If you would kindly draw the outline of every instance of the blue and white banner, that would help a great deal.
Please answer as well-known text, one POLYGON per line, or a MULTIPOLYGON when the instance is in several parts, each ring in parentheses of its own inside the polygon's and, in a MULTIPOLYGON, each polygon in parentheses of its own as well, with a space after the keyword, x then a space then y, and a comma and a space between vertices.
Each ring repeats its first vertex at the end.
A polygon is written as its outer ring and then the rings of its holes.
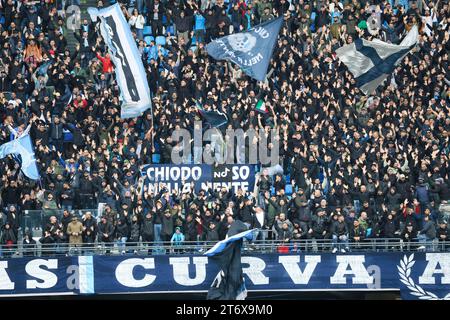
MULTIPOLYGON (((450 300, 450 253, 386 252, 388 253, 306 254, 302 253, 282 254, 248 255, 241 258, 247 291, 355 291, 368 290, 373 291, 400 290, 403 299, 435 300, 440 299, 450 300)), ((162 292, 202 292, 206 293, 219 270, 213 259, 206 256, 196 256, 180 255, 172 256, 158 255, 156 256, 113 256, 20 258, 0 260, 0 296, 51 294, 90 294, 162 292)))
POLYGON ((120 90, 122 103, 121 110, 121 118, 131 118, 140 116, 143 112, 151 107, 150 92, 144 67, 134 39, 129 26, 122 12, 118 3, 100 10, 93 8, 89 8, 88 12, 94 22, 97 21, 97 17, 100 18, 100 32, 109 50, 110 56, 115 68, 116 77, 120 90))
POLYGON ((38 168, 36 162, 34 150, 29 134, 24 134, 18 138, 6 143, 2 144, 0 147, 0 159, 5 157, 10 154, 17 156, 20 155, 21 167, 22 172, 29 178, 35 180, 39 180, 39 175, 38 168))
POLYGON ((183 191, 181 192, 189 191, 190 185, 193 182, 196 191, 212 189, 215 190, 220 187, 224 186, 231 190, 237 191, 240 188, 245 191, 253 192, 255 181, 255 165, 238 164, 232 165, 222 165, 214 166, 206 164, 183 164, 179 165, 163 164, 150 164, 142 167, 141 171, 142 175, 146 177, 146 184, 156 192, 159 192, 160 183, 164 183, 169 191, 175 189, 183 191))
POLYGON ((343 46, 335 51, 340 60, 344 63, 355 78, 356 84, 366 95, 373 93, 380 84, 393 72, 395 67, 409 52, 415 45, 418 39, 418 27, 414 25, 407 35, 399 45, 390 44, 376 39, 372 41, 368 41, 363 39, 356 39, 353 43, 343 46))
POLYGON ((268 67, 276 42, 278 38, 278 34, 283 22, 283 16, 279 18, 265 22, 245 32, 237 33, 222 37, 207 44, 206 49, 209 55, 218 60, 229 60, 236 64, 248 75, 259 81, 264 81, 266 76, 268 67))

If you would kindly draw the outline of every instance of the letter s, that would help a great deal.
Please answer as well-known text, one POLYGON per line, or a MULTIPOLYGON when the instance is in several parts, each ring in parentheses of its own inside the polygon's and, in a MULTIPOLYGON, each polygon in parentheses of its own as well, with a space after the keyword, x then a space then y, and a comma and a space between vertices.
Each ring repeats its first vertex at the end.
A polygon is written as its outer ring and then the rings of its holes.
POLYGON ((48 259, 50 260, 41 259, 31 260, 31 261, 26 264, 25 270, 27 274, 40 280, 43 282, 39 282, 36 280, 27 280, 26 285, 27 289, 36 289, 34 288, 46 289, 51 288, 57 284, 58 278, 54 273, 41 268, 39 266, 44 266, 50 269, 58 269, 58 259, 48 259))

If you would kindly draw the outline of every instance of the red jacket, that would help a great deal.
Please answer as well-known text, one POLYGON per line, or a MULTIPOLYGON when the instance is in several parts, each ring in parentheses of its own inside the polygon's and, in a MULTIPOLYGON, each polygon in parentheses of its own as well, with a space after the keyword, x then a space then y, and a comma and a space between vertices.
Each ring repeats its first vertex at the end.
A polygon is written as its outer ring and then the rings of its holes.
POLYGON ((100 56, 97 52, 97 58, 102 62, 103 70, 102 72, 105 73, 111 73, 113 70, 113 65, 110 58, 105 56, 105 57, 100 56))

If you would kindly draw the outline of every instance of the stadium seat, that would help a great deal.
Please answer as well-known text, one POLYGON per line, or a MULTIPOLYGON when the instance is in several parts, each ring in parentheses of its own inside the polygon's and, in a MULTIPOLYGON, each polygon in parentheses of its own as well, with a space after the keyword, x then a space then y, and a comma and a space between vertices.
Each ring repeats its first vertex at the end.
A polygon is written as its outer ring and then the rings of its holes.
POLYGON ((160 163, 160 154, 153 154, 152 157, 152 163, 160 163))
POLYGON ((166 32, 166 33, 170 33, 172 35, 176 34, 175 33, 175 29, 173 25, 171 25, 167 27, 166 32))
POLYGON ((149 45, 150 45, 152 40, 153 41, 154 41, 154 37, 152 36, 146 36, 145 35, 144 40, 148 46, 149 45))
POLYGON ((152 30, 151 26, 147 26, 149 25, 145 26, 144 27, 143 32, 144 36, 148 35, 152 35, 152 30))
POLYGON ((158 45, 165 46, 166 44, 166 38, 163 36, 157 36, 155 40, 157 46, 158 45))
POLYGON ((197 46, 191 46, 190 49, 191 50, 194 52, 197 50, 197 46))
POLYGON ((286 184, 285 190, 285 194, 287 195, 291 195, 293 193, 293 189, 291 184, 286 184))

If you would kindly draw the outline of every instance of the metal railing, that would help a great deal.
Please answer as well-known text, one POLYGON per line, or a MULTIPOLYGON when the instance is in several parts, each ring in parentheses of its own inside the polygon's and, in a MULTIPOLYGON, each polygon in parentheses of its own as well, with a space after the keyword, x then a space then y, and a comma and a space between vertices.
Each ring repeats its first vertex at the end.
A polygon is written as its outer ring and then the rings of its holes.
MULTIPOLYGON (((55 216, 59 222, 63 216, 64 209, 44 209, 40 210, 23 210, 23 216, 19 222, 20 226, 23 230, 27 229, 32 230, 40 230, 44 229, 46 224, 49 223, 51 216, 55 216)), ((72 215, 75 215, 81 218, 86 212, 91 212, 92 216, 98 220, 99 218, 99 213, 98 209, 77 209, 73 210, 69 210, 72 215)))
MULTIPOLYGON (((118 240, 111 242, 98 242, 86 244, 72 244, 66 243, 42 244, 38 242, 33 246, 14 245, 10 246, 1 245, 0 254, 3 258, 31 256, 56 256, 89 255, 150 255, 173 254, 203 254, 217 242, 197 241, 188 241, 180 243, 162 242, 130 242, 122 243, 118 240)), ((309 239, 286 242, 277 240, 259 240, 251 242, 244 241, 243 253, 261 254, 268 253, 318 253, 333 252, 334 248, 348 252, 388 252, 421 251, 446 252, 450 251, 450 241, 432 241, 422 242, 416 241, 404 242, 400 239, 391 239, 382 238, 378 239, 370 239, 360 242, 350 242, 344 246, 342 243, 334 243, 329 239, 309 239)))

